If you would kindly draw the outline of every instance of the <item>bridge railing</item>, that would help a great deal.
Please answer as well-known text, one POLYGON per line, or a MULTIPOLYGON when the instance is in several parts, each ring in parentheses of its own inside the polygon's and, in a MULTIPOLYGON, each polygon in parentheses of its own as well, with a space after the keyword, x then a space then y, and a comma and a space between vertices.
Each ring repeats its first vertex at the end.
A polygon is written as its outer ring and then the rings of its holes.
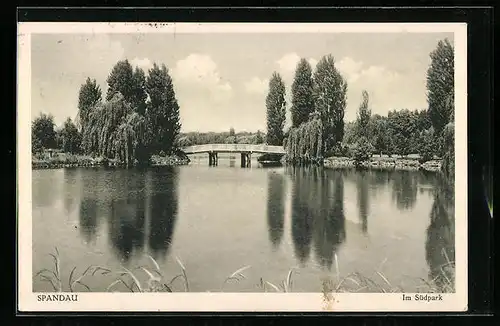
POLYGON ((196 145, 184 147, 183 151, 187 153, 197 153, 215 151, 238 152, 252 152, 275 153, 284 153, 284 148, 281 146, 277 146, 262 144, 255 145, 253 144, 205 144, 203 145, 196 145))

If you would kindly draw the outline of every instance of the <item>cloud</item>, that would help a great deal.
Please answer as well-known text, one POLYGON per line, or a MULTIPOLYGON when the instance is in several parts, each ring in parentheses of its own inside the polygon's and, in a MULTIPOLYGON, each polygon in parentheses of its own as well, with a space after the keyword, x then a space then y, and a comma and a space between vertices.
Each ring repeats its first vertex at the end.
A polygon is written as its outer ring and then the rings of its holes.
POLYGON ((171 75, 173 79, 177 99, 181 108, 181 121, 184 130, 206 130, 207 125, 214 127, 210 129, 219 129, 214 125, 219 125, 224 126, 224 130, 228 130, 230 125, 226 120, 236 119, 237 111, 231 99, 233 98, 233 88, 229 81, 226 81, 222 78, 217 64, 209 55, 196 53, 193 53, 176 62, 171 71, 171 75))
POLYGON ((183 59, 178 61, 172 71, 172 74, 176 82, 183 84, 189 84, 195 89, 200 89, 211 93, 213 99, 220 101, 229 99, 232 95, 232 87, 230 83, 224 81, 220 76, 217 65, 210 56, 201 54, 191 54, 183 59))
POLYGON ((246 82, 245 81, 244 87, 245 85, 245 90, 249 93, 260 94, 264 94, 268 89, 269 80, 267 79, 261 79, 257 77, 253 77, 252 79, 246 82))
POLYGON ((132 66, 141 68, 142 69, 147 73, 153 66, 153 62, 152 62, 147 58, 135 58, 130 61, 130 62, 132 66))
POLYGON ((300 55, 299 57, 297 53, 288 53, 278 60, 276 62, 279 66, 281 71, 286 72, 295 71, 297 64, 300 59, 300 55))
MULTIPOLYGON (((280 68, 280 70, 284 73, 290 73, 290 72, 294 73, 296 69, 297 65, 301 58, 297 53, 293 52, 294 53, 290 53, 286 54, 278 60, 276 62, 280 68)), ((319 61, 314 58, 308 58, 307 60, 310 64, 313 69, 313 71, 315 67, 318 62, 319 61)))
POLYGON ((336 64, 337 69, 339 70, 341 74, 345 77, 348 82, 355 82, 359 77, 363 64, 364 63, 360 61, 356 61, 349 57, 345 57, 337 63, 336 64))
POLYGON ((399 77, 398 73, 390 70, 383 66, 374 65, 366 67, 362 61, 356 61, 349 57, 345 57, 336 64, 338 69, 348 82, 353 83, 357 82, 359 79, 361 82, 365 79, 376 79, 378 78, 384 81, 396 79, 399 77))
POLYGON ((357 61, 349 57, 343 57, 336 65, 341 73, 347 81, 348 85, 348 102, 345 116, 347 120, 354 120, 356 117, 356 112, 361 101, 362 91, 365 90, 369 93, 370 99, 370 107, 373 114, 381 114, 385 115, 389 110, 407 108, 412 110, 417 109, 422 109, 426 107, 425 98, 415 95, 425 93, 425 71, 418 74, 403 75, 384 66, 378 65, 373 65, 367 66, 361 61, 357 61))
POLYGON ((313 58, 309 58, 308 61, 310 64, 313 70, 313 72, 315 68, 318 62, 319 61, 313 58))

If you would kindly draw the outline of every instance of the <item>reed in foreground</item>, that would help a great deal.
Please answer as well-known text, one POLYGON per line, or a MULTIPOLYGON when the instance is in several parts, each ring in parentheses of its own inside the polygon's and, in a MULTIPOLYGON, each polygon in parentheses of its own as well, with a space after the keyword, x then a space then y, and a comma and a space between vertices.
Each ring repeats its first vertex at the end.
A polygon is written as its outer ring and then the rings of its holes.
MULTIPOLYGON (((89 265, 79 276, 74 266, 66 279, 61 273, 61 262, 59 251, 56 247, 55 252, 50 254, 53 264, 52 269, 45 268, 34 274, 34 278, 49 283, 55 292, 79 292, 83 291, 94 292, 137 292, 141 293, 154 292, 190 292, 189 280, 186 267, 179 257, 175 258, 180 270, 178 274, 172 277, 164 274, 156 260, 146 253, 145 257, 148 262, 132 269, 122 266, 119 270, 115 271, 107 267, 96 265, 89 265), (104 276, 112 276, 110 283, 104 288, 92 289, 86 281, 93 277, 104 276), (178 283, 182 282, 182 290, 175 290, 174 284, 178 283)), ((333 293, 397 293, 408 292, 400 286, 392 284, 380 269, 375 271, 372 277, 356 272, 341 277, 337 258, 335 256, 335 274, 326 276, 321 282, 321 290, 326 298, 333 293)), ((441 272, 430 281, 423 278, 416 279, 421 285, 417 286, 418 290, 409 292, 442 293, 455 293, 454 274, 454 262, 448 260, 441 268, 441 272)), ((260 291, 288 293, 294 292, 293 281, 300 272, 292 267, 281 282, 273 283, 261 277, 257 287, 260 291)), ((229 285, 241 282, 248 279, 244 272, 250 269, 251 265, 246 265, 229 274, 221 283, 220 291, 222 292, 228 289, 229 285)))

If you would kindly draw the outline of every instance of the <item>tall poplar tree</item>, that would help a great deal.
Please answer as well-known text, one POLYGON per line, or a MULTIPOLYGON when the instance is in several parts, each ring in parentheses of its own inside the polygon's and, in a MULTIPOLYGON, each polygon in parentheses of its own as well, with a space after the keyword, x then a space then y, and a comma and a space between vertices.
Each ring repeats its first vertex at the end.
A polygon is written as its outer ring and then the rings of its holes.
POLYGON ((344 117, 347 100, 347 83, 335 66, 335 62, 332 55, 326 55, 321 58, 316 67, 314 78, 313 92, 314 96, 314 105, 316 109, 320 114, 323 128, 323 153, 331 152, 343 139, 344 133, 344 117))
POLYGON ((428 111, 430 119, 436 133, 440 134, 443 129, 450 121, 453 114, 454 107, 452 104, 454 89, 454 48, 448 39, 438 41, 437 48, 430 53, 431 63, 427 72, 427 91, 428 111))
POLYGON ((138 67, 136 67, 133 74, 132 94, 133 94, 131 99, 133 107, 134 107, 137 113, 141 114, 145 114, 147 96, 146 89, 146 78, 144 70, 138 67))
POLYGON ((283 145, 284 133, 283 129, 285 124, 286 112, 285 85, 280 75, 276 72, 274 72, 269 83, 269 91, 266 98, 267 118, 267 145, 283 145))
POLYGON ((128 60, 123 60, 117 62, 112 69, 110 74, 107 79, 108 88, 106 96, 106 101, 110 101, 114 96, 115 94, 120 93, 124 96, 124 100, 132 104, 136 101, 132 100, 135 96, 134 77, 134 72, 132 67, 128 60))
POLYGON ((165 65, 159 66, 155 63, 149 73, 146 82, 146 91, 149 96, 149 100, 147 104, 147 112, 148 128, 150 133, 150 137, 152 153, 158 153, 162 151, 166 153, 171 153, 174 148, 175 142, 179 134, 181 126, 180 122, 179 107, 175 94, 172 79, 165 65))
POLYGON ((297 65, 294 80, 291 88, 292 96, 291 116, 292 120, 292 127, 297 127, 301 124, 308 121, 310 113, 314 112, 313 90, 312 67, 306 59, 302 58, 297 65))
POLYGON ((95 79, 87 78, 85 83, 81 85, 79 92, 78 100, 78 104, 77 125, 79 125, 82 133, 88 122, 90 113, 102 99, 102 92, 100 88, 95 79))
POLYGON ((368 132, 367 130, 369 123, 371 115, 371 111, 369 107, 369 95, 367 91, 363 89, 362 96, 362 101, 358 111, 357 120, 357 132, 359 137, 364 136, 362 137, 366 137, 368 136, 368 132))

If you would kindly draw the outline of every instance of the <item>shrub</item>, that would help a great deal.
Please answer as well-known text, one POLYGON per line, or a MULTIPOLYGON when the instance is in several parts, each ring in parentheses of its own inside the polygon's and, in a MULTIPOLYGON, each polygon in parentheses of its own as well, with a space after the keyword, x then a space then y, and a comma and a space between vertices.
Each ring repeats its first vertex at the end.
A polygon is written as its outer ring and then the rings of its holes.
POLYGON ((237 140, 235 136, 228 136, 225 140, 224 142, 227 144, 236 144, 237 142, 237 140))
POLYGON ((423 130, 418 137, 418 141, 416 145, 418 149, 418 153, 420 157, 420 163, 424 163, 428 161, 433 159, 435 154, 437 154, 438 141, 437 143, 436 138, 433 127, 431 127, 427 130, 423 130))
POLYGON ((351 147, 352 155, 352 156, 356 164, 367 161, 371 158, 374 148, 373 146, 366 137, 362 137, 351 147))

